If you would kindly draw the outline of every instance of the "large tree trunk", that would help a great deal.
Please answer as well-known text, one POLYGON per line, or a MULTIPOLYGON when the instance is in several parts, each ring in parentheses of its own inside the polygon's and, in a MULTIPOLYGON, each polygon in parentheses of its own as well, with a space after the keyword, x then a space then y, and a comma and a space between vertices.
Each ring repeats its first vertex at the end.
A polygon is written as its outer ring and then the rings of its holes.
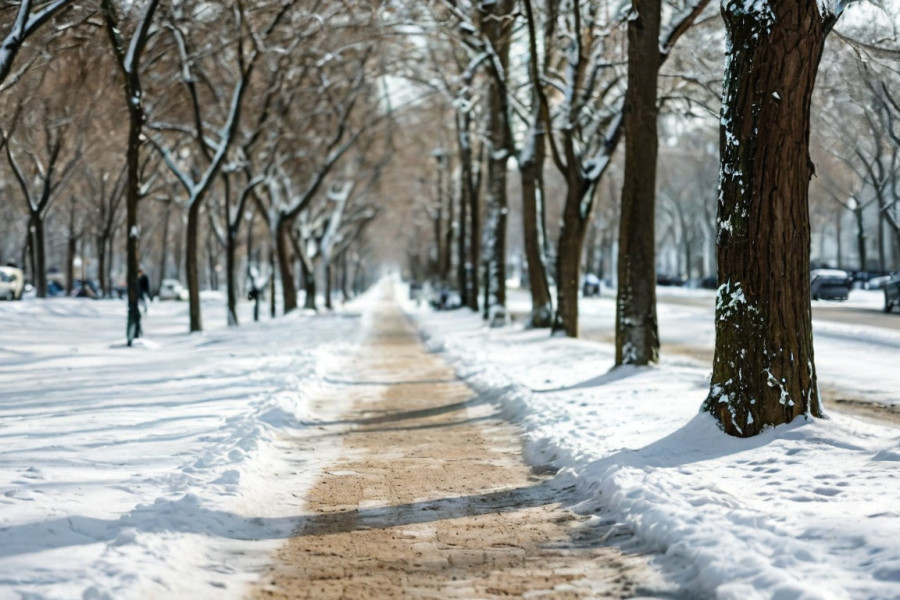
POLYGON ((282 293, 284 302, 283 311, 285 315, 297 308, 297 293, 295 281, 292 270, 291 250, 289 244, 289 228, 291 224, 286 218, 279 217, 276 227, 275 233, 278 264, 282 285, 282 293))
POLYGON ((718 224, 718 289, 716 311, 716 343, 711 388, 702 408, 713 415, 727 434, 745 437, 755 435, 768 427, 790 422, 799 415, 822 416, 814 363, 809 284, 810 238, 808 187, 813 170, 809 155, 810 103, 826 34, 815 0, 774 0, 751 7, 742 1, 722 3, 729 39, 725 70, 720 136, 721 167, 718 224))
POLYGON ((586 195, 592 193, 590 183, 582 178, 577 165, 570 165, 567 186, 567 196, 563 214, 556 259, 557 269, 557 306, 552 329, 554 334, 562 333, 569 337, 578 337, 579 321, 579 310, 578 303, 581 259, 587 226, 587 217, 582 215, 582 208, 586 195))
POLYGON ((139 292, 138 272, 139 267, 138 205, 140 198, 140 174, 139 167, 141 136, 144 115, 139 103, 131 103, 129 97, 130 111, 129 132, 127 150, 127 175, 125 196, 126 208, 126 282, 128 301, 128 314, 126 330, 127 342, 130 347, 133 339, 142 337, 141 314, 138 304, 139 292))
MULTIPOLYGON (((457 243, 457 280, 462 306, 469 306, 472 292, 470 282, 473 269, 473 264, 467 253, 469 209, 473 193, 473 177, 471 139, 469 130, 471 118, 467 113, 460 114, 458 111, 455 117, 457 133, 458 151, 460 163, 460 207, 458 221, 459 225, 457 243)), ((475 301, 477 311, 477 297, 475 301)))
POLYGON ((228 223, 226 234, 226 276, 227 298, 227 321, 229 326, 238 326, 239 324, 237 313, 237 283, 235 275, 237 243, 238 231, 228 223))
POLYGON ((201 310, 199 292, 198 243, 199 203, 195 202, 190 205, 188 213, 186 236, 186 270, 189 295, 189 308, 190 332, 202 331, 201 310))
POLYGON ((477 158, 477 175, 471 178, 471 187, 469 213, 471 218, 469 240, 469 258, 468 262, 470 269, 468 276, 469 289, 468 300, 468 307, 475 312, 479 311, 479 289, 480 285, 479 270, 481 259, 481 234, 480 195, 481 165, 483 146, 480 146, 477 158))
POLYGON ((488 216, 486 226, 486 301, 485 312, 492 326, 504 324, 506 320, 506 233, 508 206, 506 187, 507 164, 511 147, 507 92, 501 80, 506 77, 514 19, 513 10, 515 6, 514 0, 498 0, 493 2, 484 2, 480 5, 481 17, 481 28, 493 49, 492 66, 492 76, 488 79, 487 100, 487 125, 488 147, 487 170, 487 198, 488 216))
POLYGON ((543 211, 541 207, 543 200, 542 172, 545 153, 544 137, 539 125, 533 125, 530 142, 532 146, 526 153, 520 166, 523 212, 523 228, 525 251, 532 305, 528 326, 536 328, 545 328, 552 326, 553 314, 551 297, 547 278, 544 252, 543 225, 543 211))
POLYGON ((44 222, 40 213, 32 212, 29 225, 33 257, 32 266, 35 289, 37 298, 46 298, 47 294, 46 252, 44 237, 44 222))
POLYGON ((624 115, 625 159, 620 221, 616 326, 616 365, 628 364, 643 365, 657 362, 659 349, 655 288, 656 283, 655 260, 655 191, 658 141, 657 126, 657 82, 660 60, 659 45, 661 0, 635 0, 636 17, 629 19, 627 28, 628 46, 628 68, 624 115))

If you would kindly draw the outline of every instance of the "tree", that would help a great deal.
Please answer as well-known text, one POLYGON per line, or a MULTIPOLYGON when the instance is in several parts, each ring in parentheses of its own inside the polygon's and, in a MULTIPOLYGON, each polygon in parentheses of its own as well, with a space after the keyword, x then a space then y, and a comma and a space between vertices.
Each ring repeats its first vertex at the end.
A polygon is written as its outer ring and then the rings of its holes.
MULTIPOLYGON (((546 154, 546 137, 545 124, 548 120, 546 113, 549 109, 542 87, 542 78, 548 70, 552 52, 545 50, 543 60, 539 60, 537 44, 536 21, 533 8, 530 0, 523 1, 527 21, 529 53, 529 86, 531 94, 531 106, 528 125, 528 137, 521 152, 517 155, 521 177, 523 233, 532 305, 528 326, 538 328, 551 327, 553 320, 553 310, 547 273, 546 240, 546 228, 544 210, 544 165, 546 154)), ((552 39, 556 24, 555 3, 548 3, 549 14, 544 21, 543 39, 552 39)))
POLYGON ((126 331, 127 342, 130 347, 134 339, 142 336, 140 311, 138 305, 140 292, 138 283, 139 255, 138 204, 141 196, 140 154, 145 117, 140 70, 140 61, 146 45, 158 0, 149 0, 127 45, 122 34, 123 24, 112 0, 102 0, 102 10, 106 31, 119 69, 122 75, 126 103, 129 113, 129 126, 127 139, 125 192, 127 241, 126 246, 126 276, 128 300, 128 311, 126 331))
POLYGON ((19 5, 14 22, 4 39, 0 43, 0 85, 9 75, 15 58, 26 40, 55 15, 72 4, 72 0, 55 0, 43 3, 37 8, 32 0, 22 0, 19 5))
POLYGON ((627 26, 628 50, 628 71, 624 110, 625 152, 624 180, 621 203, 616 324, 616 365, 631 364, 643 365, 658 362, 659 342, 656 312, 655 233, 656 164, 658 144, 657 121, 657 80, 662 58, 658 51, 661 21, 661 0, 634 0, 627 26))
MULTIPOLYGON (((29 245, 32 255, 32 273, 37 297, 44 298, 47 294, 47 274, 45 236, 45 219, 63 186, 67 183, 80 156, 81 148, 71 149, 69 158, 63 162, 64 153, 69 136, 69 126, 64 119, 57 122, 51 119, 45 105, 45 110, 38 117, 43 120, 43 158, 33 148, 41 145, 37 138, 30 136, 25 143, 25 152, 31 161, 34 177, 30 177, 13 152, 13 141, 6 132, 0 132, 4 141, 7 160, 27 206, 29 218, 29 245)), ((83 145, 80 138, 77 145, 83 145)))
MULTIPOLYGON (((228 155, 238 130, 244 97, 248 90, 255 67, 263 52, 262 43, 288 14, 293 2, 283 5, 259 32, 253 32, 246 20, 242 3, 238 2, 233 8, 234 28, 234 47, 230 53, 236 63, 235 80, 227 107, 224 122, 218 130, 218 139, 212 142, 207 139, 208 131, 216 129, 204 119, 203 106, 198 97, 195 81, 196 61, 187 51, 186 37, 182 29, 188 22, 173 21, 169 22, 179 54, 183 82, 189 95, 195 135, 201 156, 205 158, 205 168, 187 169, 180 165, 170 148, 157 136, 150 137, 151 141, 169 169, 181 183, 187 195, 186 268, 189 298, 190 331, 202 331, 202 322, 199 292, 198 247, 198 232, 201 209, 214 180, 228 155)), ((202 76, 207 82, 210 77, 202 76)))
POLYGON ((810 228, 808 202, 809 182, 814 170, 809 156, 810 104, 826 35, 840 15, 840 11, 820 14, 816 0, 772 0, 754 3, 728 0, 721 5, 728 36, 720 130, 720 185, 717 250, 719 286, 716 305, 716 343, 710 391, 702 408, 713 415, 727 434, 744 437, 754 436, 766 428, 789 422, 799 415, 822 417, 814 360, 809 287, 810 228))

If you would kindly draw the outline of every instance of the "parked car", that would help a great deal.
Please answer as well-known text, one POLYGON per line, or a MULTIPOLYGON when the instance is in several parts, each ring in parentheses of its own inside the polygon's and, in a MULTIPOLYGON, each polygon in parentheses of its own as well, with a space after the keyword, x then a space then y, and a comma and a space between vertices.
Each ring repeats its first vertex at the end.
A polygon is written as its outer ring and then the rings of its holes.
POLYGON ((658 273, 656 279, 656 284, 659 286, 684 286, 686 279, 679 275, 672 274, 658 273))
POLYGON ((885 299, 884 311, 889 313, 893 311, 894 308, 900 308, 900 273, 893 275, 888 282, 884 284, 883 288, 885 299))
POLYGON ((816 269, 811 272, 810 295, 813 300, 824 299, 842 300, 847 300, 853 281, 851 277, 846 271, 834 269, 816 269))
POLYGON ((11 300, 20 300, 22 296, 25 286, 24 279, 24 274, 22 270, 18 268, 9 266, 0 266, 0 299, 11 300))
POLYGON ((866 285, 866 288, 872 290, 883 290, 886 284, 887 284, 892 280, 894 276, 888 275, 884 275, 878 276, 869 279, 866 285))
POLYGON ((188 300, 189 296, 188 290, 177 280, 173 279, 164 279, 161 284, 159 291, 158 298, 160 300, 177 300, 184 301, 188 300))

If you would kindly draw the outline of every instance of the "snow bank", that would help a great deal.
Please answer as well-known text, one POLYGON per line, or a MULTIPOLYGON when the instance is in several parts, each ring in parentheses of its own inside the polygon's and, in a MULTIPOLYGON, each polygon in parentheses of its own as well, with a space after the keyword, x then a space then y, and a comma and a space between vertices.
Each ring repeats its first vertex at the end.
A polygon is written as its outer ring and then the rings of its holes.
POLYGON ((302 443, 309 422, 334 418, 345 407, 322 405, 315 398, 325 372, 337 369, 363 329, 359 314, 350 312, 312 317, 299 315, 249 324, 249 305, 242 306, 242 328, 224 329, 225 312, 220 300, 205 298, 204 317, 211 331, 188 335, 185 303, 153 303, 143 325, 148 338, 137 348, 124 348, 124 302, 63 299, 0 304, 0 513, 0 598, 55 598, 240 597, 278 544, 293 531, 305 491, 333 456, 339 442, 318 438, 313 445, 302 443))
POLYGON ((724 599, 821 599, 896 598, 900 584, 900 514, 895 505, 900 492, 900 435, 897 430, 842 417, 807 423, 799 421, 746 441, 722 435, 711 418, 697 411, 708 390, 708 370, 682 362, 665 362, 659 368, 627 368, 609 371, 614 359, 613 346, 548 336, 546 331, 525 331, 520 328, 488 329, 470 312, 438 313, 420 312, 416 316, 430 346, 443 350, 472 385, 481 391, 492 390, 507 416, 524 427, 527 459, 534 464, 557 466, 578 486, 582 511, 606 513, 658 553, 657 563, 689 597, 703 596, 724 599))

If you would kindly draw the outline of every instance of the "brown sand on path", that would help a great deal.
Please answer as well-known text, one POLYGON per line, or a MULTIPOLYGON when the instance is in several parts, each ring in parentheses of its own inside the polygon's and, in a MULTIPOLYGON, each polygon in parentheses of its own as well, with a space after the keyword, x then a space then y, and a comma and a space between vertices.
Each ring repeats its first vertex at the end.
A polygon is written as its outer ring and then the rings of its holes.
POLYGON ((632 598, 642 584, 654 577, 644 558, 599 543, 597 531, 583 539, 582 517, 558 506, 566 491, 555 489, 554 482, 533 472, 522 461, 518 429, 502 421, 488 402, 480 402, 439 356, 427 353, 409 323, 390 301, 379 304, 368 338, 342 374, 330 377, 333 397, 351 396, 353 408, 340 423, 329 425, 322 434, 344 436, 340 460, 325 472, 310 491, 299 530, 276 553, 273 564, 252 591, 252 598, 495 598, 499 597, 584 598, 632 598))

